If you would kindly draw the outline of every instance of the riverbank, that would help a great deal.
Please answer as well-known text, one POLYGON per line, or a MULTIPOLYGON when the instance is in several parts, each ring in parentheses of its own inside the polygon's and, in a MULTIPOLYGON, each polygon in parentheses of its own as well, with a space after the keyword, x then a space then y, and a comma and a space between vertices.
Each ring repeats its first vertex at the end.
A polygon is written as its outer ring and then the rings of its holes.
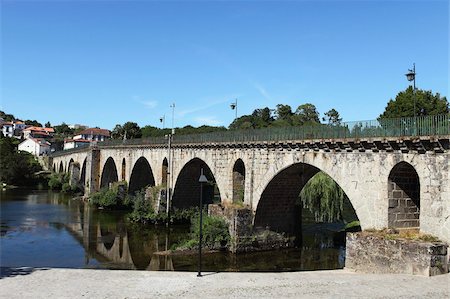
POLYGON ((165 272, 143 271, 68 269, 40 269, 24 268, 16 270, 9 268, 3 268, 0 281, 0 297, 5 298, 162 298, 300 298, 450 298, 450 274, 428 277, 406 275, 376 274, 366 274, 354 273, 347 270, 271 273, 230 272, 216 273, 204 273, 204 277, 197 277, 195 272, 165 272))

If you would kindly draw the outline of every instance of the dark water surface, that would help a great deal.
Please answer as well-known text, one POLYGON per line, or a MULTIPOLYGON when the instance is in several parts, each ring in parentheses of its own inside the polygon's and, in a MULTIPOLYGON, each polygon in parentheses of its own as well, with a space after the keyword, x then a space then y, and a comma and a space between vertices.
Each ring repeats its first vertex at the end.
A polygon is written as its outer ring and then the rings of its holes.
MULTIPOLYGON (((114 212, 93 209, 88 205, 62 194, 49 191, 41 191, 18 189, 0 191, 0 218, 1 226, 0 249, 0 266, 5 267, 51 267, 162 270, 197 271, 197 255, 171 257, 155 255, 155 252, 167 250, 175 243, 179 242, 189 234, 189 226, 177 226, 170 228, 131 224, 126 221, 125 212, 114 212)), ((278 271, 335 269, 344 267, 345 248, 342 237, 332 232, 341 228, 339 224, 325 226, 304 224, 302 248, 266 252, 239 254, 221 253, 206 254, 203 258, 203 270, 208 271, 278 271)))

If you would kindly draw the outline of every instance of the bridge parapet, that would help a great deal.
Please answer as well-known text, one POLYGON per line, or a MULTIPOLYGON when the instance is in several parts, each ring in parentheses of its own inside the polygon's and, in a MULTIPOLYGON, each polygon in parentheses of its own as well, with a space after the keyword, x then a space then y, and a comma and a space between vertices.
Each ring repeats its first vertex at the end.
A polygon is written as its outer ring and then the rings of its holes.
MULTIPOLYGON (((441 152, 449 150, 450 130, 450 114, 441 115, 362 121, 349 122, 333 125, 318 124, 309 126, 293 127, 288 127, 225 131, 201 134, 175 135, 172 140, 172 147, 203 148, 216 147, 237 148, 254 147, 303 150, 346 151, 396 151, 407 152, 412 151, 423 153, 428 151, 441 152)), ((108 148, 136 147, 145 148, 162 148, 167 147, 167 141, 163 136, 162 137, 148 138, 124 140, 108 140, 88 147, 78 148, 52 153, 51 157, 86 151, 91 147, 108 148)))

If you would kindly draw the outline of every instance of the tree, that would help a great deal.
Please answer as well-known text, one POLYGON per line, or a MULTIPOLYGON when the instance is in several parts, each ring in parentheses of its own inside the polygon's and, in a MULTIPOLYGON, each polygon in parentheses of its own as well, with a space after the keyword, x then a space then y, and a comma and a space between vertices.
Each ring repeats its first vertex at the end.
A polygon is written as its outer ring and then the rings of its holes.
POLYGON ((17 151, 17 139, 7 137, 0 139, 0 153, 1 151, 0 160, 0 181, 13 185, 26 185, 32 183, 35 178, 33 174, 43 169, 42 168, 35 158, 30 153, 17 151))
POLYGON ((111 138, 114 139, 123 139, 124 133, 124 131, 122 125, 118 124, 116 124, 114 128, 111 132, 111 138))
POLYGON ((266 107, 262 109, 255 109, 252 114, 253 118, 253 124, 254 122, 256 128, 266 127, 270 125, 273 121, 272 112, 268 107, 266 107))
POLYGON ((127 139, 140 138, 142 137, 142 133, 140 128, 138 124, 134 122, 126 122, 123 126, 123 130, 125 131, 126 137, 127 139))
POLYGON ((294 125, 316 124, 320 123, 319 116, 319 112, 318 114, 317 109, 314 104, 308 103, 298 106, 293 119, 294 125))
POLYGON ((26 120, 23 122, 27 125, 29 125, 37 127, 42 127, 42 124, 40 123, 36 120, 26 120))
MULTIPOLYGON (((415 93, 416 105, 416 115, 436 115, 450 113, 449 103, 445 97, 441 97, 439 93, 433 94, 432 91, 427 91, 419 89, 416 89, 415 93)), ((383 113, 378 117, 381 118, 414 117, 414 95, 413 88, 410 86, 404 91, 399 92, 394 100, 390 99, 383 113)))
POLYGON ((346 196, 344 192, 336 182, 324 172, 319 172, 311 178, 300 192, 300 200, 304 208, 308 209, 314 214, 316 221, 325 222, 332 222, 342 219, 344 199, 346 199, 346 196))
POLYGON ((330 125, 336 126, 341 124, 342 118, 341 119, 338 110, 337 112, 334 108, 325 113, 325 117, 323 117, 323 121, 325 121, 330 125))
POLYGON ((142 137, 142 133, 140 128, 138 124, 134 122, 127 122, 122 125, 118 124, 116 125, 111 133, 111 137, 114 139, 129 139, 140 138, 142 137))
POLYGON ((45 128, 51 128, 51 124, 48 120, 45 124, 45 128))
POLYGON ((16 120, 15 119, 14 115, 10 114, 6 114, 4 111, 0 111, 0 117, 4 119, 4 121, 8 122, 12 121, 16 120))
POLYGON ((291 124, 292 121, 292 116, 293 114, 291 106, 282 104, 278 104, 276 105, 275 116, 277 120, 284 120, 291 124))
POLYGON ((68 136, 73 134, 74 131, 70 128, 69 127, 66 123, 63 122, 61 125, 58 125, 54 127, 55 133, 61 136, 68 137, 68 136))

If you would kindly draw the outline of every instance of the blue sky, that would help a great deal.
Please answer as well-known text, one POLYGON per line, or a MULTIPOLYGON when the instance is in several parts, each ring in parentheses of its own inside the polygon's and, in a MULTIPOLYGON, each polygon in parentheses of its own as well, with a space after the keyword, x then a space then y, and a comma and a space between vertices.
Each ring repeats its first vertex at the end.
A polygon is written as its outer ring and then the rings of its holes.
POLYGON ((385 108, 387 101, 409 85, 404 75, 415 61, 418 88, 434 91, 448 97, 449 73, 449 1, 263 1, 15 1, 1 0, 1 109, 23 119, 33 119, 54 124, 78 123, 112 129, 115 124, 133 120, 140 125, 160 126, 159 117, 166 115, 166 127, 171 124, 171 102, 175 103, 175 126, 210 124, 228 126, 235 116, 228 105, 238 97, 238 115, 249 114, 256 108, 275 107, 277 103, 290 104, 293 109, 306 102, 315 103, 321 115, 332 108, 337 109, 345 121, 375 119, 385 108))

